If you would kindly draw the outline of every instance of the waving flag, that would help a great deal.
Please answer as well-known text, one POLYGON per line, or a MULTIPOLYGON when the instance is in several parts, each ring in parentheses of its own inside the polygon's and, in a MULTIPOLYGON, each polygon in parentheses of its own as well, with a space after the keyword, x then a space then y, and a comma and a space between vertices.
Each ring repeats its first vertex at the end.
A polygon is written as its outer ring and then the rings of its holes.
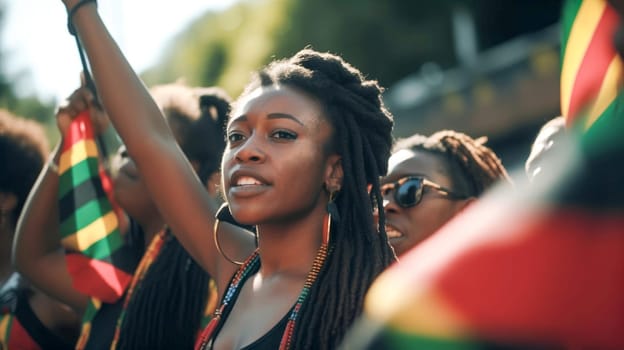
POLYGON ((599 117, 611 115, 610 106, 617 94, 619 81, 622 74, 622 61, 613 46, 613 36, 619 24, 619 16, 616 11, 603 0, 593 0, 589 1, 576 0, 565 3, 562 21, 563 30, 562 47, 563 62, 561 76, 561 107, 562 113, 567 119, 569 125, 576 122, 581 123, 584 129, 588 129, 599 117))
POLYGON ((60 182, 59 193, 60 228, 63 246, 67 253, 67 260, 75 288, 88 295, 109 303, 114 302, 120 298, 132 277, 133 266, 126 264, 123 258, 123 239, 119 229, 119 221, 111 203, 110 192, 105 191, 103 184, 110 186, 110 179, 100 167, 97 147, 88 113, 84 113, 73 121, 64 143, 59 165, 60 182))
POLYGON ((584 146, 591 149, 598 148, 617 146, 622 142, 621 129, 624 125, 624 114, 622 114, 622 96, 621 91, 623 68, 622 59, 615 50, 613 43, 615 31, 620 24, 620 17, 616 10, 604 0, 568 0, 564 6, 562 21, 562 60, 561 83, 561 109, 567 125, 583 133, 582 141, 584 146))
MULTIPOLYGON (((529 202, 503 204, 501 194, 487 198, 402 258, 401 262, 388 270, 375 283, 367 296, 366 313, 370 323, 380 332, 375 344, 356 348, 412 349, 569 348, 624 349, 624 270, 624 216, 622 211, 600 213, 582 208, 552 206, 539 208, 529 202)), ((361 332, 368 335, 370 328, 361 332)))
POLYGON ((80 344, 85 344, 90 330, 90 323, 103 302, 113 303, 123 296, 131 280, 137 262, 130 258, 134 254, 129 254, 119 227, 120 220, 118 207, 113 205, 111 181, 101 164, 99 150, 94 138, 93 130, 88 112, 84 112, 72 121, 69 131, 64 141, 59 164, 59 199, 60 231, 69 271, 75 288, 91 298, 84 316, 80 344))
POLYGON ((516 190, 499 188, 482 199, 428 240, 404 256, 399 263, 384 272, 371 288, 365 305, 365 316, 347 340, 348 348, 427 349, 500 349, 511 348, 624 349, 624 194, 624 165, 621 160, 624 150, 622 97, 619 86, 622 75, 621 60, 613 48, 613 35, 619 24, 619 15, 603 0, 570 0, 565 2, 562 21, 563 30, 561 92, 562 113, 572 134, 555 157, 560 164, 548 179, 516 190))

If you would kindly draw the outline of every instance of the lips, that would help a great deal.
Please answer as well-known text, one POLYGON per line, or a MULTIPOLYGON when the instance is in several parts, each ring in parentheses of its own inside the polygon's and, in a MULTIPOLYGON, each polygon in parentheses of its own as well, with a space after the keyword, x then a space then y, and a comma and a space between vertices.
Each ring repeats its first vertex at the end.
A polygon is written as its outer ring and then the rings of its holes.
POLYGON ((237 166, 230 170, 229 180, 230 179, 229 183, 231 187, 238 186, 261 185, 270 185, 269 181, 254 169, 247 167, 243 167, 237 166))
POLYGON ((231 173, 229 185, 229 193, 234 196, 241 197, 248 197, 257 195, 264 192, 269 188, 270 184, 265 178, 258 174, 258 173, 243 169, 239 169, 231 173))
POLYGON ((385 229, 388 237, 390 239, 402 238, 404 235, 403 233, 391 225, 386 225, 385 229))
POLYGON ((234 186, 246 186, 261 185, 265 185, 261 181, 253 177, 249 176, 241 176, 236 179, 237 180, 231 184, 234 186))

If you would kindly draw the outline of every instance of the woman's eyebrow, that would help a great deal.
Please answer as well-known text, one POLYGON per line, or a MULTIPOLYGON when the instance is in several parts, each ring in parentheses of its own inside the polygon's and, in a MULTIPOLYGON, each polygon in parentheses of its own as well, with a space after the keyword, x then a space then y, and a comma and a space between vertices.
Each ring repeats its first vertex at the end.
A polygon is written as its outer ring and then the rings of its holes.
POLYGON ((268 119, 289 119, 294 121, 302 126, 304 126, 304 125, 300 120, 293 116, 289 114, 285 113, 270 113, 266 115, 268 119))
POLYGON ((244 114, 237 116, 230 119, 230 123, 237 122, 242 122, 247 121, 247 116, 244 114))

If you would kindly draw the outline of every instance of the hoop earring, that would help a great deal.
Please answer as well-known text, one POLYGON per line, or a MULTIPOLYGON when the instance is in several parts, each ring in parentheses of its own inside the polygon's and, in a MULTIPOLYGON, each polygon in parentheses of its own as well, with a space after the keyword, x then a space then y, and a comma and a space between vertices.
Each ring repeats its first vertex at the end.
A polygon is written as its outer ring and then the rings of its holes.
POLYGON ((219 242, 218 235, 218 230, 220 221, 219 219, 215 219, 215 221, 213 233, 215 245, 217 249, 222 256, 224 258, 231 263, 235 264, 236 265, 243 265, 243 262, 240 262, 229 258, 222 249, 219 242))
POLYGON ((338 192, 339 191, 334 191, 330 193, 329 200, 327 206, 327 211, 323 219, 323 230, 322 243, 329 245, 330 240, 331 228, 332 221, 336 222, 336 223, 340 221, 340 218, 337 206, 335 203, 335 198, 338 192))

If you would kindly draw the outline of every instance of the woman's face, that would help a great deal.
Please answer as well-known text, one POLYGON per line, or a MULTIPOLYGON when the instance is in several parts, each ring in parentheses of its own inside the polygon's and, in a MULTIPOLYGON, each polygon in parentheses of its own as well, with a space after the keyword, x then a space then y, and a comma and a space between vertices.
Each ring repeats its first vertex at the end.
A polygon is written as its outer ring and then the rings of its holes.
MULTIPOLYGON (((386 230, 390 242, 394 248, 397 255, 401 255, 431 235, 459 211, 466 201, 451 200, 430 187, 425 187, 421 201, 414 206, 406 208, 402 207, 396 203, 393 190, 384 195, 384 209, 386 217, 386 230)), ((389 171, 387 176, 381 181, 382 185, 391 183, 407 176, 421 176, 443 187, 454 190, 451 179, 444 161, 441 157, 430 152, 418 150, 402 150, 393 154, 389 160, 389 171)))
POLYGON ((315 99, 291 87, 274 85, 269 87, 258 88, 240 101, 233 113, 227 128, 227 143, 222 162, 222 186, 233 216, 240 222, 246 224, 257 224, 295 220, 304 216, 318 205, 325 205, 324 200, 319 200, 322 192, 328 157, 323 148, 330 139, 332 129, 323 114, 321 106, 315 99))

